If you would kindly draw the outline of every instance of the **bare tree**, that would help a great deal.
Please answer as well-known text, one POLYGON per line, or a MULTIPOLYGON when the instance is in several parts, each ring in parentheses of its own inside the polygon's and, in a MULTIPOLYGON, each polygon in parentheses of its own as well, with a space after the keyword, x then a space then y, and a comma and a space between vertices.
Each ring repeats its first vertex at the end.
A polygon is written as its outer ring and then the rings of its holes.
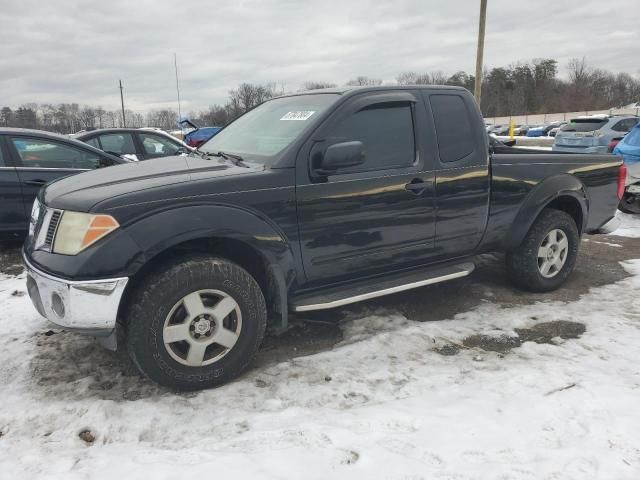
POLYGON ((427 73, 425 78, 425 74, 418 74, 415 72, 409 71, 407 72, 403 72, 399 74, 396 78, 397 83, 400 85, 408 85, 429 84, 430 80, 427 73), (423 82, 420 80, 427 80, 423 82))
MULTIPOLYGON (((146 126, 161 128, 168 130, 176 127, 176 123, 178 119, 178 115, 177 112, 171 109, 163 109, 159 110, 154 110, 146 114, 146 126)), ((127 123, 131 126, 137 126, 136 123, 142 123, 143 120, 141 115, 131 112, 127 114, 127 123), (131 117, 136 115, 136 119, 131 117)))
POLYGON ((303 90, 314 90, 328 88, 333 88, 337 86, 335 83, 320 81, 308 81, 303 84, 303 90))
POLYGON ((396 79, 397 83, 401 85, 442 85, 446 84, 449 77, 443 71, 434 71, 436 72, 428 73, 404 72, 397 76, 396 79))
POLYGON ((435 85, 444 85, 447 83, 448 77, 445 73, 445 72, 439 70, 431 73, 431 83, 435 85))
POLYGON ((235 113, 236 112, 243 113, 271 98, 276 95, 276 86, 274 83, 263 85, 244 83, 235 88, 237 89, 229 91, 231 111, 235 113))
POLYGON ((80 120, 81 124, 84 129, 93 128, 95 127, 96 112, 94 108, 88 106, 84 106, 78 113, 78 119, 80 120))
POLYGON ((6 106, 0 110, 0 120, 4 126, 11 126, 13 123, 13 112, 11 108, 6 106))
POLYGON ((377 86, 382 84, 382 79, 377 79, 371 78, 364 76, 359 76, 354 79, 349 80, 346 84, 348 86, 377 86))
POLYGON ((587 82, 590 75, 590 69, 587 65, 585 56, 581 59, 575 58, 570 59, 567 66, 569 75, 569 79, 571 84, 584 84, 587 82))

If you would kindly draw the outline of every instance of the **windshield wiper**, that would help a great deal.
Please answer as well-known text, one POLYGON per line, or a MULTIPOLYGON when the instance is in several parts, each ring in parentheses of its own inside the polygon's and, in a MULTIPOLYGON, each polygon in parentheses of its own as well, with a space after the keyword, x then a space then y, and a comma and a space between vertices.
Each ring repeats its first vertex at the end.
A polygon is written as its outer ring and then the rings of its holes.
POLYGON ((223 158, 230 161, 235 165, 244 167, 249 168, 249 166, 245 163, 243 158, 241 156, 224 152, 219 150, 217 153, 211 152, 203 152, 208 156, 214 156, 223 158))

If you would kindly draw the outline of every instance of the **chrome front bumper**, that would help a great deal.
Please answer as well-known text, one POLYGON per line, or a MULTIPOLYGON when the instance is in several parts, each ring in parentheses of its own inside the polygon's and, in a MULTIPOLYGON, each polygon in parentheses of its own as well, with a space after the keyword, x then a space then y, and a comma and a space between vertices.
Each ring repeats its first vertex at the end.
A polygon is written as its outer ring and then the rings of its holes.
POLYGON ((36 269, 23 254, 23 259, 27 273, 27 289, 33 304, 40 314, 52 322, 62 327, 79 331, 83 333, 98 335, 108 335, 115 330, 117 313, 124 290, 128 281, 128 277, 86 281, 71 281, 55 277, 36 269))

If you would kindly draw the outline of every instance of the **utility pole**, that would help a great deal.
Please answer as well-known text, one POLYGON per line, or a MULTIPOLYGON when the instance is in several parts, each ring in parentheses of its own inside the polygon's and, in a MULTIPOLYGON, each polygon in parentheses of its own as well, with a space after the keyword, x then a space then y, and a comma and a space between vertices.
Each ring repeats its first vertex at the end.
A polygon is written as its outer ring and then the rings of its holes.
POLYGON ((175 52, 174 54, 174 65, 175 69, 176 85, 177 92, 178 106, 179 120, 181 120, 182 119, 181 112, 180 93, 179 88, 178 75, 177 60, 177 56, 175 52))
POLYGON ((479 25, 477 49, 474 95, 478 104, 480 104, 481 96, 482 77, 483 69, 483 54, 484 48, 485 28, 486 16, 487 0, 480 0, 480 12, 479 25))
POLYGON ((122 115, 123 123, 123 128, 126 128, 125 109, 124 107, 123 94, 123 89, 122 82, 123 81, 119 80, 119 85, 121 100, 122 115))

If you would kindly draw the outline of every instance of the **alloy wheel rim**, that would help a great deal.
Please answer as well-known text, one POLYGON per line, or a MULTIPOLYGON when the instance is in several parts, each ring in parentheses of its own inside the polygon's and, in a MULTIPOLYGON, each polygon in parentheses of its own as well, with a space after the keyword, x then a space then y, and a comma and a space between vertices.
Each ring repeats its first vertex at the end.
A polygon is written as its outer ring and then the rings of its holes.
POLYGON ((209 365, 218 361, 230 352, 237 342, 242 328, 242 317, 240 308, 236 300, 231 295, 219 290, 207 289, 193 292, 183 297, 174 305, 165 319, 162 332, 162 339, 167 353, 175 360, 181 364, 191 367, 200 367, 209 365))
POLYGON ((553 278, 561 271, 565 264, 567 259, 569 248, 568 240, 564 231, 560 229, 553 229, 545 236, 539 247, 537 257, 538 270, 543 277, 548 278, 553 278))

